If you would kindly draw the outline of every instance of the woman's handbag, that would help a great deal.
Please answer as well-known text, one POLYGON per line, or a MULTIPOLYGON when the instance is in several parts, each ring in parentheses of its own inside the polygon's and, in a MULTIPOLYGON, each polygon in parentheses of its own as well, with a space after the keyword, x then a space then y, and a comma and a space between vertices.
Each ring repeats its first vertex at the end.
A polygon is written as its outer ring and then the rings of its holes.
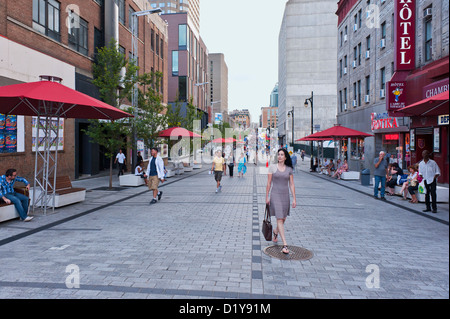
POLYGON ((266 204, 264 220, 263 221, 262 228, 262 232, 264 236, 267 241, 271 241, 272 239, 272 226, 270 217, 269 212, 269 206, 270 205, 266 204))

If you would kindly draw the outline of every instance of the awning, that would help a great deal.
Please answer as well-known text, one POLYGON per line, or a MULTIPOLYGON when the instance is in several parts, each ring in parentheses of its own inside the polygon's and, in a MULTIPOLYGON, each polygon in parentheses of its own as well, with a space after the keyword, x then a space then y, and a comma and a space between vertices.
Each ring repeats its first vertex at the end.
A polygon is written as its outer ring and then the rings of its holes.
POLYGON ((434 116, 441 115, 449 113, 449 91, 447 91, 436 95, 422 100, 407 106, 401 109, 395 110, 393 114, 401 114, 405 116, 434 116))

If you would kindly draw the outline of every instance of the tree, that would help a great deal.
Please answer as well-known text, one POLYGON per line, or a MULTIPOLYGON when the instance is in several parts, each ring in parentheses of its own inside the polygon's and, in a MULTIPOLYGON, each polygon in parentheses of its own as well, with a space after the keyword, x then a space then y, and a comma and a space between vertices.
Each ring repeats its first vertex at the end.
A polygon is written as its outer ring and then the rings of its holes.
MULTIPOLYGON (((93 66, 94 84, 99 90, 101 99, 111 106, 119 107, 122 103, 129 95, 133 88, 135 75, 139 69, 132 61, 128 62, 123 55, 117 50, 117 44, 115 40, 112 40, 107 47, 98 48, 97 59, 93 66), (124 75, 122 70, 126 70, 124 75)), ((126 148, 127 144, 126 138, 130 133, 129 119, 122 119, 117 121, 91 120, 88 128, 85 132, 93 141, 104 147, 105 151, 104 155, 110 159, 110 171, 109 188, 112 188, 112 176, 113 158, 119 148, 126 148)))
POLYGON ((145 145, 149 147, 155 147, 155 141, 158 137, 158 133, 166 127, 167 123, 167 117, 164 113, 165 108, 162 104, 162 97, 160 93, 160 85, 163 74, 160 72, 152 72, 150 73, 146 73, 138 77, 137 85, 139 85, 138 94, 138 102, 137 109, 133 110, 136 117, 133 121, 136 129, 136 133, 137 137, 143 140, 145 145))

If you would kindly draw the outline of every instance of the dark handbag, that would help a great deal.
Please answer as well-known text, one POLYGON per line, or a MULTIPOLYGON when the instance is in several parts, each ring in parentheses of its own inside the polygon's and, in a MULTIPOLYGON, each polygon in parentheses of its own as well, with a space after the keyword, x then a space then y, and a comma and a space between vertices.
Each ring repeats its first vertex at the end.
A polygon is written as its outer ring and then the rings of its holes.
POLYGON ((262 232, 264 236, 267 241, 271 241, 272 239, 272 226, 270 217, 269 212, 269 206, 270 205, 266 204, 264 220, 263 221, 262 228, 262 232))

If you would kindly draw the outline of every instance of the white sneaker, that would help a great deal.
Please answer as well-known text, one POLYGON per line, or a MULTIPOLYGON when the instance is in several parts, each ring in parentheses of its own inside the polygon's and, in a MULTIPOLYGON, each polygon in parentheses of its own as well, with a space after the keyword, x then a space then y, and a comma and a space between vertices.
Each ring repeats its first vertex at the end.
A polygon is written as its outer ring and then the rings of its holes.
POLYGON ((27 222, 31 221, 34 217, 32 216, 28 216, 22 221, 27 222))
POLYGON ((218 193, 219 189, 217 188, 215 192, 218 193))

